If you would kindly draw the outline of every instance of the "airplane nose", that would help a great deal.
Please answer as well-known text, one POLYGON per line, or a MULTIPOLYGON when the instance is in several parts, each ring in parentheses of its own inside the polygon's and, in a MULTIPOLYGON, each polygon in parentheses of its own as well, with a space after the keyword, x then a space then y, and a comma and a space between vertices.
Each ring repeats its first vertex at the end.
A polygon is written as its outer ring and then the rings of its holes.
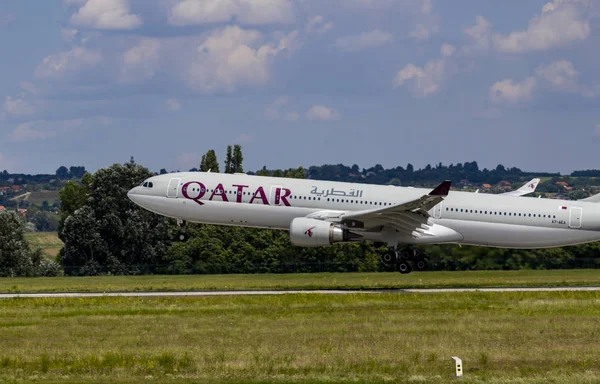
POLYGON ((135 187, 133 188, 127 192, 127 196, 132 202, 136 203, 136 198, 135 198, 137 194, 136 192, 139 187, 135 187))

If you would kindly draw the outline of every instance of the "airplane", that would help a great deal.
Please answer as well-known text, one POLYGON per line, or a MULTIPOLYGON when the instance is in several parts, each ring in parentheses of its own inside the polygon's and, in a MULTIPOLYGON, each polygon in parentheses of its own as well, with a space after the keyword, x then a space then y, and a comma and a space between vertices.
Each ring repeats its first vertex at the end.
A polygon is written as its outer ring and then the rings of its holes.
POLYGON ((305 247, 329 246, 335 243, 370 241, 386 245, 391 250, 382 257, 382 261, 402 273, 428 270, 427 256, 415 250, 418 244, 452 244, 510 248, 546 248, 600 241, 600 194, 586 201, 566 201, 541 198, 516 198, 510 195, 478 193, 450 190, 451 182, 446 180, 433 189, 256 176, 244 174, 229 174, 198 172, 179 172, 151 177, 129 191, 128 198, 141 207, 157 214, 176 219, 180 227, 179 240, 187 240, 186 227, 188 222, 287 230, 294 245, 305 247))

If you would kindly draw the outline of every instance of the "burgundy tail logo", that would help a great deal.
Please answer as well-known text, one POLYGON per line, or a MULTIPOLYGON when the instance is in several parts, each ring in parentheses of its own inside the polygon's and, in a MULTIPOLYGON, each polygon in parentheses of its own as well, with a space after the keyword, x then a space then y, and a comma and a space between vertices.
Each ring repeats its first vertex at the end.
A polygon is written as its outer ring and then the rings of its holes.
POLYGON ((314 226, 310 228, 305 231, 304 234, 308 236, 308 237, 312 237, 313 233, 313 231, 312 230, 316 227, 314 226))

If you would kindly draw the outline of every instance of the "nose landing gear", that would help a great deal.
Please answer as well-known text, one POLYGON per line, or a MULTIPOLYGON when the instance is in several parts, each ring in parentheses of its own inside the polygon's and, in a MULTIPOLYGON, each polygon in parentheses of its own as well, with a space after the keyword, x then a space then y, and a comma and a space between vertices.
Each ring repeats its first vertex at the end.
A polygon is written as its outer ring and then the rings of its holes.
POLYGON ((187 229, 187 222, 184 220, 179 219, 177 220, 177 224, 179 227, 179 233, 177 237, 178 241, 183 242, 187 241, 188 240, 187 229))
POLYGON ((390 251, 385 253, 382 257, 382 262, 387 265, 393 267, 402 274, 410 273, 413 269, 419 271, 427 271, 429 268, 429 263, 427 259, 426 254, 413 247, 407 247, 399 251, 395 248, 390 248, 390 251))

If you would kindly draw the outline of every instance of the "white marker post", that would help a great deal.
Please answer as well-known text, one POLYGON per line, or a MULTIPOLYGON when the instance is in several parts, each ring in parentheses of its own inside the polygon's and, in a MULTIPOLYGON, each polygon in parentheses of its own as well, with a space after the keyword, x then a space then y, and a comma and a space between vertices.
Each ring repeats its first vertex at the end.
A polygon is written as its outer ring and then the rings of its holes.
POLYGON ((458 357, 454 356, 451 358, 455 360, 456 370, 456 376, 459 377, 463 376, 463 370, 462 359, 461 359, 458 357))

